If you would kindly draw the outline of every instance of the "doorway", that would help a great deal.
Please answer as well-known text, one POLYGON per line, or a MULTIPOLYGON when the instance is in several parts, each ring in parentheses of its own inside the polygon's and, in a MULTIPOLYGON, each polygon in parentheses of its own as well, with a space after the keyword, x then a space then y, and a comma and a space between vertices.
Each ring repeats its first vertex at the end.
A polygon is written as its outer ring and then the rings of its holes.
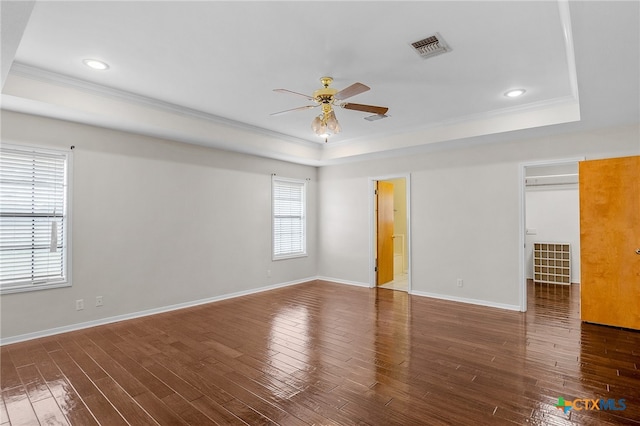
POLYGON ((410 292, 411 287, 410 276, 410 239, 409 200, 410 188, 409 175, 401 175, 375 178, 370 179, 371 197, 371 207, 370 211, 371 223, 371 274, 370 287, 378 287, 401 291, 410 292))
MULTIPOLYGON (((577 167, 582 158, 574 158, 551 161, 536 162, 521 164, 520 170, 521 190, 520 207, 520 309, 524 313, 527 309, 527 296, 530 285, 534 286, 546 282, 562 281, 572 287, 570 283, 579 283, 579 255, 580 251, 579 218, 579 200, 577 167), (544 247, 563 247, 562 250, 571 250, 570 261, 555 259, 559 255, 553 252, 554 260, 548 260, 552 255, 543 251, 544 247), (540 259, 534 259, 534 245, 541 248, 540 259), (570 277, 560 276, 570 273, 570 277), (570 248, 564 247, 566 242, 570 248), (550 245, 544 243, 555 243, 550 245)), ((562 252, 563 257, 568 255, 562 252)))

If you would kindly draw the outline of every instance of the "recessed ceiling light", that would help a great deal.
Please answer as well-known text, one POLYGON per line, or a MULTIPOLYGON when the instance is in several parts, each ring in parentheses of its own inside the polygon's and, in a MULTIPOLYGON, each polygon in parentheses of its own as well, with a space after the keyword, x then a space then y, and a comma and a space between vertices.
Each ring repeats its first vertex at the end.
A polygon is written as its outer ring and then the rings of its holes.
POLYGON ((513 98, 518 97, 524 94, 527 91, 524 89, 514 89, 506 92, 503 94, 507 97, 513 98))
POLYGON ((83 62, 86 66, 95 70, 106 70, 110 67, 109 66, 108 64, 102 61, 94 59, 84 59, 83 62))

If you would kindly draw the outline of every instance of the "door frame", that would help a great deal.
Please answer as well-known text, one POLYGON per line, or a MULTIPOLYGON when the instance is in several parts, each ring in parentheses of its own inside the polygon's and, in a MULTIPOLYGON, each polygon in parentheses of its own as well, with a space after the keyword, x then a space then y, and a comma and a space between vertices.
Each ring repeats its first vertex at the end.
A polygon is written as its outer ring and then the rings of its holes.
POLYGON ((566 158, 550 160, 544 160, 520 163, 518 172, 519 186, 519 282, 519 294, 520 312, 527 312, 527 290, 526 267, 526 212, 526 167, 554 166, 574 164, 585 160, 585 157, 574 157, 572 158, 566 158))
POLYGON ((376 265, 376 248, 375 209, 375 190, 377 181, 385 181, 405 178, 406 188, 407 233, 406 237, 407 253, 407 276, 408 280, 407 293, 411 295, 412 289, 412 258, 411 254, 412 250, 411 237, 411 184, 411 173, 397 174, 372 177, 368 178, 369 219, 369 288, 376 288, 376 273, 375 269, 376 265))

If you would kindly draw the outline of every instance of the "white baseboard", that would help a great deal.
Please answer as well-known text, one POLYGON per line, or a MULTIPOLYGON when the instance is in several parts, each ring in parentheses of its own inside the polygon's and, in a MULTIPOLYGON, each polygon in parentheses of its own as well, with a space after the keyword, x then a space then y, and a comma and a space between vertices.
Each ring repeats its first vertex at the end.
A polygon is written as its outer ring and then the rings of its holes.
MULTIPOLYGON (((284 287, 296 285, 311 281, 319 280, 342 284, 368 288, 371 286, 367 283, 327 277, 317 276, 262 287, 254 289, 231 293, 213 297, 166 306, 142 311, 110 317, 64 326, 49 329, 0 339, 0 346, 11 344, 48 336, 69 332, 112 323, 181 309, 248 295, 284 287)), ((452 296, 411 290, 410 294, 418 296, 428 297, 445 300, 472 304, 515 311, 520 311, 520 306, 497 303, 483 300, 463 298, 452 296)))
POLYGON ((341 279, 326 277, 319 276, 315 278, 318 280, 327 281, 340 284, 353 285, 353 286, 364 287, 369 288, 370 287, 369 283, 345 280, 341 279))
POLYGON ((171 311, 224 300, 275 289, 300 284, 318 279, 317 277, 310 277, 308 278, 280 283, 254 289, 231 293, 213 297, 166 306, 127 314, 120 315, 64 326, 49 329, 5 338, 0 338, 0 346, 68 332, 74 331, 107 324, 171 311))
POLYGON ((488 307, 497 308, 515 311, 519 311, 521 310, 519 305, 514 305, 498 303, 489 301, 476 299, 464 298, 454 296, 418 291, 411 291, 410 294, 413 295, 451 301, 465 303, 477 305, 488 307))

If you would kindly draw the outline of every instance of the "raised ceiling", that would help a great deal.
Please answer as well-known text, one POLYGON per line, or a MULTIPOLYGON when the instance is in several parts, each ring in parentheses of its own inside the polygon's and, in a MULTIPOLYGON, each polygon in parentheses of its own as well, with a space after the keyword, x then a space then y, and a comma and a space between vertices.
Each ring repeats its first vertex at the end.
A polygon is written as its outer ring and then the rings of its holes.
POLYGON ((639 31, 638 2, 497 1, 464 1, 222 2, 218 1, 62 2, 37 1, 10 8, 3 2, 3 62, 10 61, 10 69, 3 68, 2 108, 314 165, 328 164, 511 132, 521 138, 536 129, 552 131, 559 125, 584 121, 606 125, 638 120, 639 31), (388 118, 371 122, 363 119, 370 114, 338 108, 336 114, 343 130, 325 143, 309 127, 319 108, 275 116, 269 114, 309 104, 303 97, 274 92, 277 87, 308 94, 319 88, 321 76, 332 76, 337 90, 359 81, 372 88, 348 101, 389 107, 388 118), (426 59, 419 57, 409 44, 438 32, 452 51, 426 59), (82 63, 85 58, 103 59, 111 67, 105 71, 90 70, 82 63), (526 88, 525 96, 513 99, 503 96, 512 88, 526 88), (595 112, 602 101, 609 110, 602 116, 595 112), (615 100, 618 93, 626 98, 615 100))

